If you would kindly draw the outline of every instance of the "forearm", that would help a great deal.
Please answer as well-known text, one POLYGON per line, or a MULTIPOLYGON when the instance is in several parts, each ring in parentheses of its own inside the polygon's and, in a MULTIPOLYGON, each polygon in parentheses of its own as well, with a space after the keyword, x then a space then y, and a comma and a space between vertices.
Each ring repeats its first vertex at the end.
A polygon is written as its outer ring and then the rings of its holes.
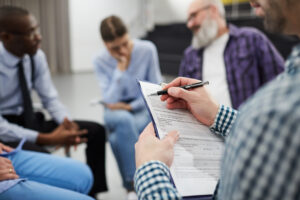
POLYGON ((39 133, 33 130, 27 129, 26 129, 22 127, 15 124, 10 123, 1 116, 0 117, 0 139, 5 142, 12 142, 19 141, 24 138, 26 138, 27 141, 31 142, 35 142, 37 138, 38 134, 39 133))
POLYGON ((49 101, 44 104, 45 109, 48 111, 52 118, 57 124, 61 124, 63 122, 64 118, 68 118, 69 120, 73 120, 72 119, 69 113, 65 107, 58 99, 54 99, 54 100, 49 101))
POLYGON ((213 132, 225 138, 229 135, 231 129, 237 117, 238 113, 238 111, 233 109, 234 108, 227 107, 223 105, 222 104, 219 108, 218 113, 213 124, 210 128, 213 132))
POLYGON ((135 175, 134 182, 135 180, 135 188, 137 192, 139 199, 148 200, 146 199, 167 200, 177 200, 181 199, 177 191, 173 186, 170 181, 169 169, 165 164, 159 161, 151 161, 146 163, 137 169, 135 175))
POLYGON ((102 78, 100 77, 98 78, 101 87, 103 99, 104 102, 109 103, 115 103, 120 101, 122 93, 122 88, 124 76, 124 73, 117 69, 114 71, 111 78, 106 75, 102 75, 101 74, 102 78), (108 77, 103 77, 106 76, 108 77))
POLYGON ((145 108, 145 104, 142 97, 141 96, 139 97, 132 102, 130 103, 131 109, 132 111, 136 111, 142 109, 140 108, 145 108))
POLYGON ((33 85, 33 89, 37 92, 40 98, 44 108, 49 112, 51 116, 57 123, 61 123, 63 121, 64 117, 68 117, 68 113, 66 109, 60 101, 59 98, 58 93, 52 81, 48 65, 45 56, 42 51, 39 51, 36 59, 35 60, 36 64, 35 77, 33 85))
POLYGON ((56 144, 51 134, 39 133, 36 140, 36 143, 40 145, 54 145, 56 144))

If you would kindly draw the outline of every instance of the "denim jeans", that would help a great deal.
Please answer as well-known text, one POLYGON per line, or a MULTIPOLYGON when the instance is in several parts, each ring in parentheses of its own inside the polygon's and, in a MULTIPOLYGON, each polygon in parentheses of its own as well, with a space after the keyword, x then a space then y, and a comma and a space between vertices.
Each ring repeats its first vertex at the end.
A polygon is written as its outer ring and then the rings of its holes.
POLYGON ((139 135, 150 121, 150 117, 148 112, 146 108, 136 112, 130 112, 123 110, 115 110, 105 109, 104 118, 106 126, 109 131, 109 136, 108 138, 110 143, 120 171, 124 187, 128 190, 133 190, 133 178, 135 171, 135 153, 134 146, 137 141, 139 135))
POLYGON ((18 183, 12 187, 0 194, 0 199, 7 199, 37 200, 43 199, 47 200, 64 199, 69 200, 73 199, 86 200, 92 200, 92 198, 83 194, 87 194, 92 186, 93 180, 92 174, 89 168, 81 162, 70 159, 47 154, 21 150, 18 152, 7 157, 7 158, 11 160, 16 172, 20 178, 24 178, 25 180, 18 183))

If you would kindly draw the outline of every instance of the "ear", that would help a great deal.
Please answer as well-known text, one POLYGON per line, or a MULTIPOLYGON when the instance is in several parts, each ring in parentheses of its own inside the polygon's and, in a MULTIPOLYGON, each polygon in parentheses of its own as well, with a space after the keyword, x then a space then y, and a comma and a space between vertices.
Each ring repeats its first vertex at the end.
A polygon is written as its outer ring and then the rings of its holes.
POLYGON ((0 32, 0 40, 4 42, 6 42, 10 40, 11 39, 11 35, 8 33, 4 31, 0 32))

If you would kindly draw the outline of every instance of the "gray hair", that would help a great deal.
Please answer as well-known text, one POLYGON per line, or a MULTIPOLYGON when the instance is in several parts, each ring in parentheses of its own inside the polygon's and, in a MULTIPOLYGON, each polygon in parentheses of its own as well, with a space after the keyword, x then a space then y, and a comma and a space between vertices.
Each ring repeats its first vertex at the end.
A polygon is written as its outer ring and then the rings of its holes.
POLYGON ((204 0, 205 3, 209 5, 213 5, 217 7, 215 8, 217 8, 219 12, 222 17, 225 17, 225 10, 224 5, 221 0, 204 0))

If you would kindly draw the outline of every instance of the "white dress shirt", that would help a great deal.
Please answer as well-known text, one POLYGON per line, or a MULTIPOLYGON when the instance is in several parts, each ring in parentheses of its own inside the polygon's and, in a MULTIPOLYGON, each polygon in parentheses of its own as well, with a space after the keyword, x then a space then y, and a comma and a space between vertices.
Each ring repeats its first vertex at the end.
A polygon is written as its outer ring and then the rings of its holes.
MULTIPOLYGON (((22 92, 19 86, 18 67, 17 66, 21 59, 8 52, 4 47, 2 43, 0 43, 0 139, 5 142, 18 141, 25 137, 28 141, 35 142, 38 134, 38 132, 24 128, 15 124, 9 123, 6 119, 1 116, 5 115, 21 115, 23 112, 23 105, 22 92)), ((58 94, 52 82, 45 55, 42 50, 39 50, 33 58, 35 63, 34 82, 32 84, 31 71, 31 65, 30 58, 27 54, 22 58, 27 85, 30 91, 33 89, 37 92, 42 102, 43 106, 50 114, 53 119, 58 123, 62 123, 65 116, 69 118, 69 115, 65 108, 58 99, 58 94)))

